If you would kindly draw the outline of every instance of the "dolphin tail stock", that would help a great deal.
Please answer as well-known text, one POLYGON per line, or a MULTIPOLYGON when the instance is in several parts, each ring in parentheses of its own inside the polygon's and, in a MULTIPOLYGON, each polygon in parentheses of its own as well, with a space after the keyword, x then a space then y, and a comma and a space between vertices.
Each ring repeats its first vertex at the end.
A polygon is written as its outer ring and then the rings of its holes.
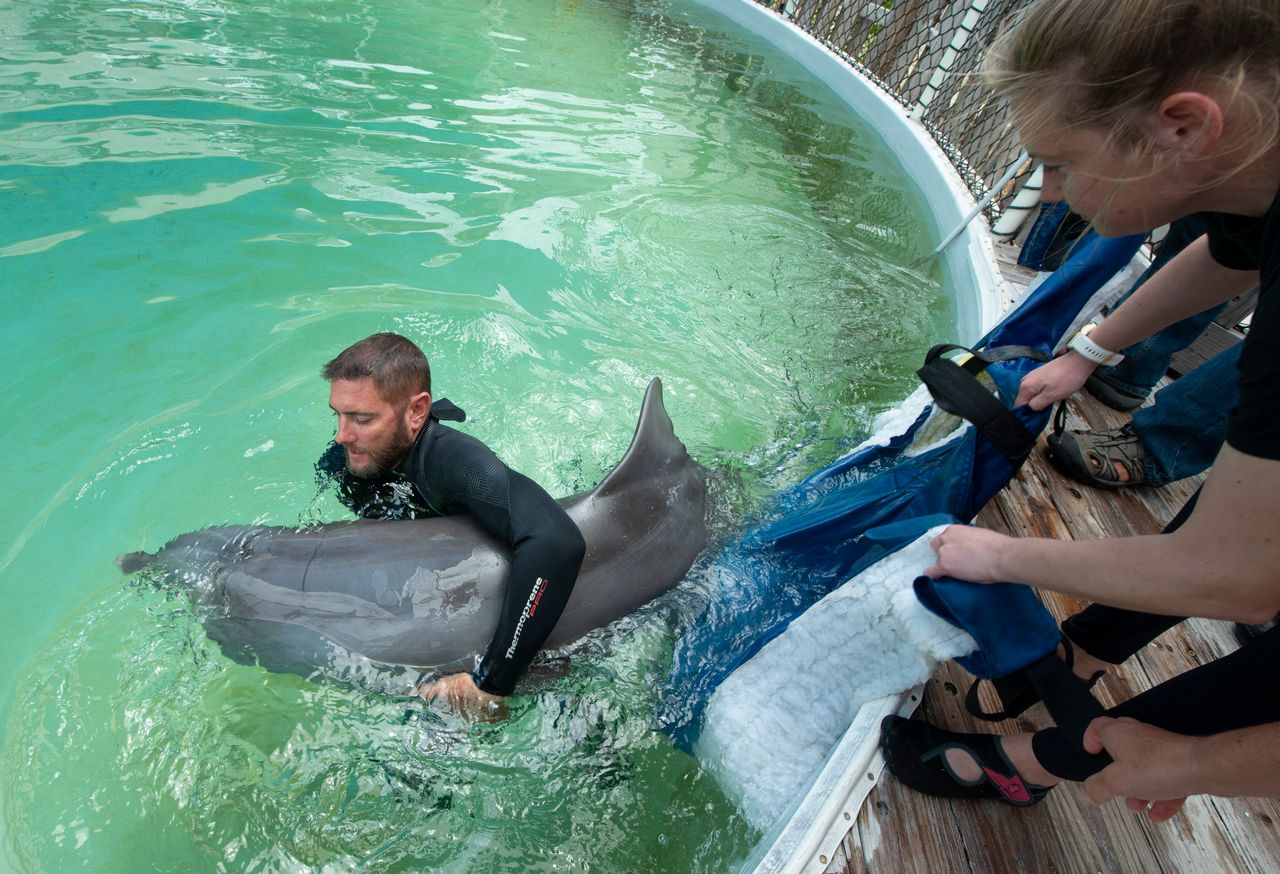
POLYGON ((628 482, 658 470, 667 470, 696 465, 684 445, 675 434, 674 427, 663 403, 661 378, 654 377, 649 383, 644 397, 635 433, 628 449, 619 463, 597 486, 591 494, 596 497, 605 497, 628 482))

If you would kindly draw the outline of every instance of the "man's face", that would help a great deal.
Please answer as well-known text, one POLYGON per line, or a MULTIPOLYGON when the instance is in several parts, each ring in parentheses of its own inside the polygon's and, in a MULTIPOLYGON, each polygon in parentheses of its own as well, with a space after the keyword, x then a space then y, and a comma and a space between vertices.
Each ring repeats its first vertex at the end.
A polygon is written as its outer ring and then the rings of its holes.
POLYGON ((369 378, 354 380, 335 379, 331 383, 329 404, 337 416, 337 442, 346 450, 346 466, 353 474, 365 478, 375 478, 387 474, 399 464, 413 444, 417 430, 412 424, 411 404, 396 405, 384 400, 369 378))

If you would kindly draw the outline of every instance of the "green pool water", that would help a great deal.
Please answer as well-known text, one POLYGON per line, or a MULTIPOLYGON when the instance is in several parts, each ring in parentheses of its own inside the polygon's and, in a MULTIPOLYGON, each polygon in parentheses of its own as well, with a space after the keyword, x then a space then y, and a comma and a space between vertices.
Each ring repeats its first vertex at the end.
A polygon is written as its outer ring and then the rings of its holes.
POLYGON ((317 489, 312 464, 334 431, 318 366, 347 344, 377 329, 402 331, 431 356, 437 390, 469 411, 468 430, 557 495, 590 488, 626 449, 646 381, 661 375, 678 433, 713 474, 717 532, 726 533, 769 492, 833 458, 864 434, 873 415, 906 395, 925 348, 950 334, 954 310, 937 278, 909 266, 930 248, 921 202, 876 134, 789 60, 713 13, 672 0, 152 0, 31 0, 0 4, 0 272, 6 470, 0 541, 0 869, 16 871, 718 871, 732 868, 759 839, 700 766, 656 731, 653 715, 679 624, 698 597, 699 580, 542 666, 513 700, 508 722, 473 727, 407 698, 235 664, 209 642, 187 604, 117 572, 113 556, 217 523, 295 524, 344 517, 339 503, 317 489))

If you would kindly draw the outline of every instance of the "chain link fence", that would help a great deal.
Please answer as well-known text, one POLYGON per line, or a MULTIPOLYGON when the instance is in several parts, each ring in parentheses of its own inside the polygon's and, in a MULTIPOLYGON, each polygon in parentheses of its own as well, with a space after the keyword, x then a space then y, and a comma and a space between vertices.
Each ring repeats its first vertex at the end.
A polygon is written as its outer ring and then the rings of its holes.
POLYGON ((976 198, 981 199, 1020 160, 1015 176, 1002 184, 986 214, 993 222, 1033 172, 1033 162, 1026 160, 1011 124, 1006 100, 997 98, 977 79, 982 56, 1004 22, 1033 0, 755 0, 795 23, 882 87, 912 112, 950 157, 976 198))

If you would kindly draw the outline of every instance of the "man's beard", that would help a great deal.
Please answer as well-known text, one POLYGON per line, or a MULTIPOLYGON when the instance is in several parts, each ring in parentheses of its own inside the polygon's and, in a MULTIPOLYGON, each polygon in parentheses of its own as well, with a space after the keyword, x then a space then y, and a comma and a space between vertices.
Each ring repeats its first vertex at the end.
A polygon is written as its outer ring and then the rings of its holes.
POLYGON ((364 467, 357 469, 352 466, 352 460, 349 449, 347 453, 347 468, 352 474, 365 479, 379 479, 385 477, 397 467, 414 443, 414 436, 403 423, 400 431, 386 448, 377 452, 369 453, 364 467))

